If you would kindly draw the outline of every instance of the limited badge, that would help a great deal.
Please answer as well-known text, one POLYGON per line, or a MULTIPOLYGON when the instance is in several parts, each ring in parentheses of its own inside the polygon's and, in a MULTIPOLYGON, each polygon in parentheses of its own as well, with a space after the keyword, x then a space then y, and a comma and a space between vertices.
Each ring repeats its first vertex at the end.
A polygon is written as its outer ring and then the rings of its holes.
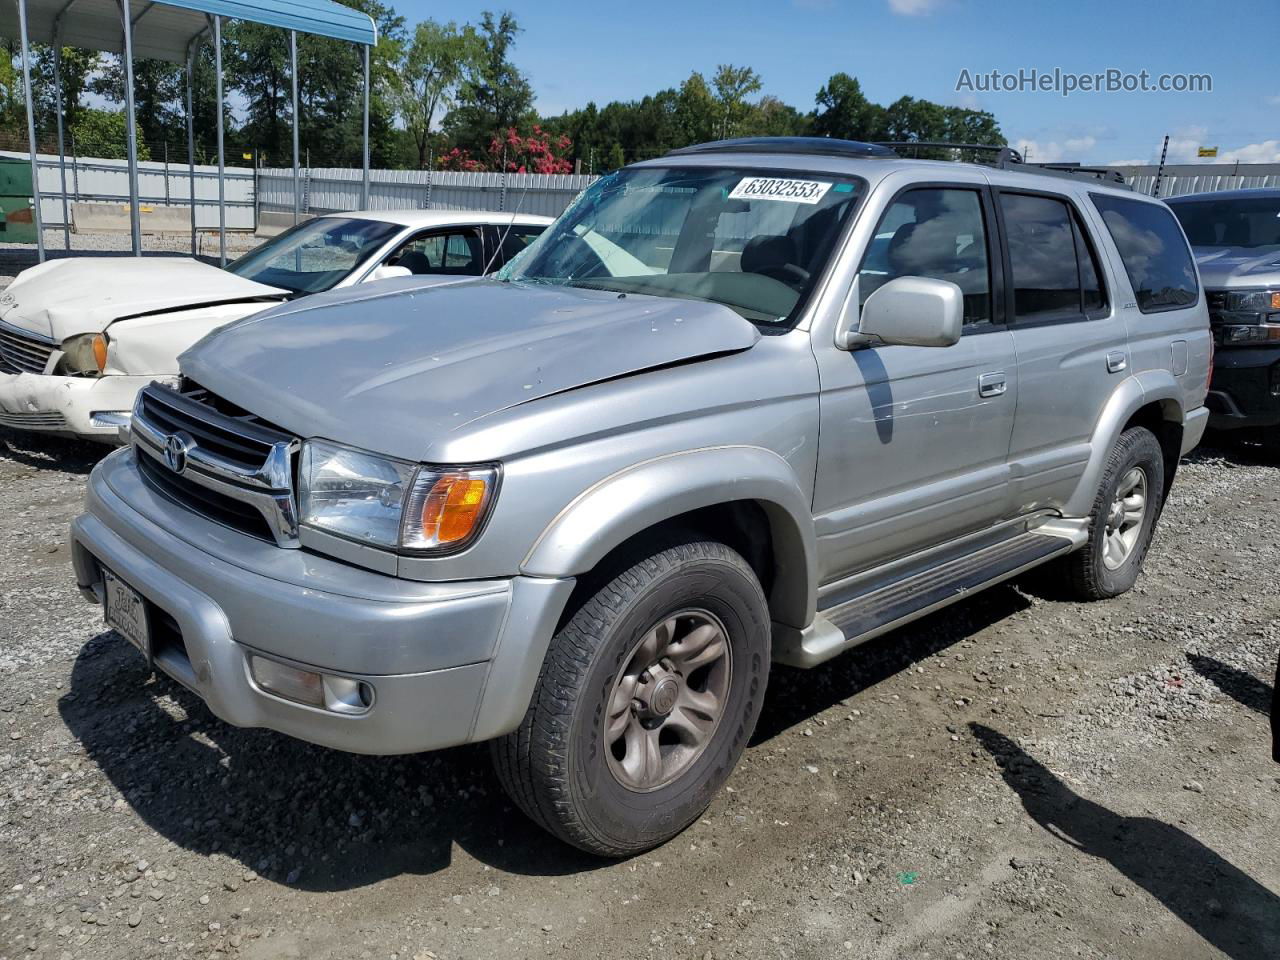
POLYGON ((832 186, 831 182, 771 177, 748 177, 740 181, 729 194, 729 199, 759 200, 770 200, 809 204, 817 204, 832 186))

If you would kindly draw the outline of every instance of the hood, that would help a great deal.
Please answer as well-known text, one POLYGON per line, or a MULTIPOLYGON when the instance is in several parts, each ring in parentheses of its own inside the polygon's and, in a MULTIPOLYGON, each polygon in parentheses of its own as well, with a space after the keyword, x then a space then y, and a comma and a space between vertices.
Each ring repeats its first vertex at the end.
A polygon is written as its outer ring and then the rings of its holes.
POLYGON ((327 438, 410 460, 429 460, 432 444, 486 415, 560 392, 662 366, 750 348, 761 336, 754 326, 728 308, 717 304, 482 280, 439 286, 408 286, 322 295, 303 305, 288 304, 242 320, 211 334, 180 357, 181 372, 211 391, 300 436, 327 438))
POLYGON ((1198 247, 1194 249, 1203 284, 1207 289, 1223 289, 1237 287, 1280 285, 1280 246, 1262 247, 1198 247))
POLYGON ((265 298, 281 299, 288 291, 254 282, 191 258, 84 257, 52 260, 23 271, 0 296, 0 321, 60 341, 77 334, 100 332, 117 319, 191 307, 265 298))

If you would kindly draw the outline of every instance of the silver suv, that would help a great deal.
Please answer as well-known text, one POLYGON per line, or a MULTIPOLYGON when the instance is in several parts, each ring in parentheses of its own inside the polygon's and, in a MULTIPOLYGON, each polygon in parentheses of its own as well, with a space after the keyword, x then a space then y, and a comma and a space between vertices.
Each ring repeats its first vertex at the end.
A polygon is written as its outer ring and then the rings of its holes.
POLYGON ((884 147, 831 140, 758 139, 697 145, 602 177, 495 279, 399 280, 286 304, 219 330, 182 356, 179 388, 154 385, 139 394, 128 446, 99 463, 72 533, 78 584, 152 664, 199 695, 219 718, 354 752, 404 753, 488 740, 504 786, 535 822, 586 851, 624 856, 668 840, 698 817, 735 766, 759 718, 772 661, 811 668, 868 639, 1034 566, 1054 560, 1080 599, 1112 598, 1133 586, 1179 460, 1202 436, 1211 347, 1207 311, 1186 239, 1167 207, 1091 177, 903 159, 884 147))

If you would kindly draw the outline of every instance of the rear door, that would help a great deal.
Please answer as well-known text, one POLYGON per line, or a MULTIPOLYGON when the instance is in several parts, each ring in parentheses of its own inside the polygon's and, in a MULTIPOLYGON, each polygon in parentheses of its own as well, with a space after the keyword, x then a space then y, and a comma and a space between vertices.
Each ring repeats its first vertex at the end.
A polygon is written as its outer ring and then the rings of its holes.
POLYGON ((1098 256, 1098 246, 1073 198, 1065 194, 998 187, 994 195, 1000 224, 1005 275, 1006 303, 1017 361, 1018 403, 1009 454, 1010 490, 1015 513, 1062 508, 1076 487, 1089 459, 1094 428, 1117 383, 1128 375, 1129 359, 1125 324, 1113 305, 1114 292, 1107 287, 1098 256))

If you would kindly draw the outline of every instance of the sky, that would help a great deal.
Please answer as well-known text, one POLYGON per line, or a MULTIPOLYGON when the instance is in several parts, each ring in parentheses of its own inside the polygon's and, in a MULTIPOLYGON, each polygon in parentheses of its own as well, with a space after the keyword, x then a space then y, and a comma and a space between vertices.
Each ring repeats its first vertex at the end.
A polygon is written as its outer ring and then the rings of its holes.
POLYGON ((1183 0, 1137 3, 1120 0, 1019 0, 735 0, 731 3, 659 0, 625 3, 508 0, 504 3, 455 0, 445 5, 417 0, 391 0, 409 23, 426 18, 476 22, 484 9, 512 10, 523 29, 511 57, 532 81, 538 109, 548 115, 594 102, 635 99, 680 82, 696 69, 709 77, 720 62, 751 66, 763 77, 763 90, 804 111, 814 108, 814 95, 833 72, 856 75, 869 99, 885 105, 904 95, 993 112, 1009 142, 1037 161, 1071 160, 1094 164, 1158 162, 1164 135, 1170 136, 1168 162, 1195 162, 1198 147, 1219 147, 1218 161, 1280 162, 1280 77, 1275 50, 1280 17, 1278 0, 1236 0, 1229 5, 1183 0), (1208 74, 1212 92, 1074 92, 981 90, 978 77, 996 71, 1016 77, 1019 70, 1051 75, 1055 69, 1080 76, 1111 70, 1134 74, 1147 70, 1152 84, 1162 75, 1208 74), (957 91, 965 70, 972 82, 957 91))

